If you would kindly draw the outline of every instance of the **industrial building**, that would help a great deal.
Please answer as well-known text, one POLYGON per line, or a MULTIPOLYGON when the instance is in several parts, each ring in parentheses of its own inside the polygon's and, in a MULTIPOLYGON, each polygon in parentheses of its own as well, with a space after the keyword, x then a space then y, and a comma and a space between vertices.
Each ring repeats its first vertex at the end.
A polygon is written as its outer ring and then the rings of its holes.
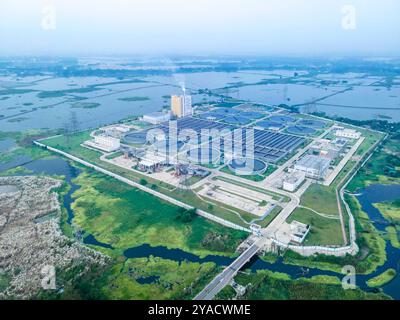
POLYGON ((330 165, 331 159, 324 157, 312 155, 306 155, 297 162, 294 166, 294 170, 297 171, 304 172, 308 178, 317 179, 323 179, 326 175, 330 165))
POLYGON ((338 138, 334 140, 321 139, 317 140, 310 148, 310 150, 312 154, 321 156, 326 157, 330 159, 334 159, 337 158, 340 154, 344 152, 345 148, 348 143, 348 140, 344 138, 338 138))
POLYGON ((192 116, 193 114, 192 101, 192 97, 189 95, 183 94, 185 95, 180 96, 174 95, 171 96, 171 109, 172 115, 177 116, 175 117, 179 118, 187 116, 192 116))
POLYGON ((294 192, 305 180, 306 176, 305 172, 299 171, 293 171, 293 172, 285 176, 284 180, 283 181, 283 189, 290 192, 294 192))
POLYGON ((170 120, 171 116, 172 115, 168 112, 169 113, 159 112, 156 112, 152 113, 144 115, 142 120, 149 123, 157 125, 170 120))
POLYGON ((98 135, 94 137, 94 140, 88 141, 85 142, 84 145, 103 151, 108 152, 113 152, 119 150, 121 146, 120 143, 120 139, 116 138, 106 135, 98 135))
POLYGON ((163 169, 167 164, 168 162, 165 156, 161 155, 158 155, 150 153, 146 153, 140 160, 138 163, 138 169, 141 171, 151 173, 156 172, 163 169))
POLYGON ((122 124, 118 124, 114 125, 111 125, 100 129, 103 130, 105 135, 120 139, 121 138, 127 133, 131 130, 131 127, 127 125, 122 124))
POLYGON ((297 245, 301 245, 310 231, 310 226, 300 222, 296 221, 292 221, 290 225, 291 233, 291 243, 297 245))
POLYGON ((338 137, 353 139, 358 139, 361 137, 361 133, 353 129, 350 129, 342 127, 336 127, 335 134, 338 137))

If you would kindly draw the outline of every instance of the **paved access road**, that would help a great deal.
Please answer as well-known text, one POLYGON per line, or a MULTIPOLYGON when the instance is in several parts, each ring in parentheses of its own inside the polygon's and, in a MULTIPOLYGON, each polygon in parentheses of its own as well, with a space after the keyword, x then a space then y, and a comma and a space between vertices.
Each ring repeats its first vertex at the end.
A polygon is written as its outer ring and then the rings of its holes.
POLYGON ((254 243, 245 251, 228 267, 221 273, 216 277, 193 299, 196 300, 211 300, 226 286, 230 283, 233 278, 237 273, 261 248, 258 243, 254 243))

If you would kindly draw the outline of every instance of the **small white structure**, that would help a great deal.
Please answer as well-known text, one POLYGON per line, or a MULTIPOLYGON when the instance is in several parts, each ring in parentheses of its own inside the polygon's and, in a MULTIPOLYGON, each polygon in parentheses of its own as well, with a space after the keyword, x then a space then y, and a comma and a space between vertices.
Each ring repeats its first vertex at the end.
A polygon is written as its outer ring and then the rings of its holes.
POLYGON ((348 140, 344 138, 337 138, 334 140, 320 139, 314 142, 314 143, 310 148, 311 151, 315 154, 332 159, 334 159, 338 157, 344 150, 348 142, 348 140))
POLYGON ((156 125, 170 120, 171 116, 169 112, 167 113, 159 112, 155 112, 153 113, 147 114, 143 116, 143 121, 156 125))
POLYGON ((292 173, 287 175, 284 179, 283 184, 283 189, 290 192, 294 192, 305 180, 306 179, 306 175, 304 172, 298 171, 293 171, 292 173))
POLYGON ((119 150, 121 146, 120 143, 120 139, 105 135, 98 135, 94 137, 94 140, 90 141, 86 141, 84 144, 90 147, 101 150, 102 151, 109 152, 113 152, 119 150))
POLYGON ((330 165, 331 159, 325 157, 310 155, 306 155, 297 162, 294 166, 294 170, 304 172, 308 178, 317 179, 323 179, 326 175, 330 165))
POLYGON ((107 136, 111 136, 115 138, 120 138, 124 136, 125 134, 131 130, 131 127, 127 125, 122 124, 118 124, 114 125, 111 125, 100 129, 103 130, 107 136))
POLYGON ((252 224, 250 227, 250 229, 255 236, 260 237, 262 236, 262 230, 261 226, 256 224, 252 224))
POLYGON ((291 243, 298 245, 302 244, 310 231, 310 226, 303 223, 297 221, 293 221, 290 225, 291 235, 291 243))
POLYGON ((360 139, 361 135, 361 133, 353 129, 350 129, 341 127, 337 127, 335 133, 336 136, 339 137, 353 139, 360 139))
POLYGON ((140 170, 144 172, 155 172, 161 170, 168 162, 166 156, 154 154, 149 152, 147 152, 140 160, 138 164, 139 171, 140 170))

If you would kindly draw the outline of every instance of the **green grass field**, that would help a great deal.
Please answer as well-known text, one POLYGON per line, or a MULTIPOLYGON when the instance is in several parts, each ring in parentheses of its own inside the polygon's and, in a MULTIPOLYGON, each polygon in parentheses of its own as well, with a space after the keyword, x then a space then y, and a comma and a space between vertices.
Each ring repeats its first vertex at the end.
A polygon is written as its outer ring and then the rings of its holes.
POLYGON ((102 288, 102 292, 108 297, 112 299, 133 300, 161 300, 180 299, 184 300, 192 298, 219 270, 213 263, 204 263, 204 264, 184 262, 180 263, 168 260, 152 257, 148 258, 130 259, 124 263, 115 265, 112 270, 112 277, 109 277, 102 288), (154 280, 149 283, 140 283, 140 279, 147 279, 145 278, 154 280))
POLYGON ((84 171, 73 181, 81 187, 73 195, 73 208, 75 215, 73 222, 86 232, 94 235, 98 241, 111 244, 115 250, 92 247, 113 257, 112 263, 95 281, 89 280, 66 291, 65 297, 75 297, 82 294, 109 299, 190 299, 202 289, 220 270, 214 263, 205 263, 177 262, 156 257, 127 259, 121 255, 124 250, 144 244, 180 249, 200 256, 213 255, 233 256, 237 245, 247 237, 246 233, 229 229, 198 216, 188 223, 177 219, 179 208, 142 191, 131 187, 107 176, 79 166, 84 171), (154 280, 143 284, 140 279, 152 279, 154 280))
POLYGON ((177 219, 178 208, 138 189, 133 188, 106 176, 92 172, 85 172, 78 177, 75 182, 82 187, 73 194, 74 203, 72 204, 75 214, 74 222, 87 232, 94 235, 99 241, 110 244, 115 248, 122 251, 128 248, 138 246, 145 243, 155 246, 165 246, 169 248, 177 248, 200 255, 215 254, 229 255, 234 253, 236 247, 247 234, 226 228, 198 216, 190 223, 183 223, 177 219), (214 233, 229 236, 225 238, 224 248, 215 251, 212 245, 204 246, 205 240, 214 233))
POLYGON ((304 194, 301 198, 301 205, 305 207, 313 209, 320 213, 331 215, 339 215, 338 208, 336 197, 335 189, 331 187, 327 187, 317 184, 312 184, 304 194))
POLYGON ((341 229, 340 220, 329 219, 318 215, 313 212, 303 208, 297 208, 288 219, 288 223, 290 223, 294 220, 310 225, 311 229, 309 234, 304 241, 304 245, 343 245, 343 238, 341 229))
POLYGON ((368 286, 373 288, 380 287, 388 283, 394 279, 396 277, 397 273, 395 269, 388 269, 381 274, 367 281, 367 284, 368 286))

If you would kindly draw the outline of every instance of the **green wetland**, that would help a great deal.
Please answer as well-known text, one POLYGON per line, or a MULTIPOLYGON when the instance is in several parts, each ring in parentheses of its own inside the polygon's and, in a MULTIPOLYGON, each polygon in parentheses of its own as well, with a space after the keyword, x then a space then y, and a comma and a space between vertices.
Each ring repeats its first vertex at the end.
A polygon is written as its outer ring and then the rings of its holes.
MULTIPOLYGON (((227 95, 237 102, 249 100, 271 106, 284 103, 291 107, 319 99, 315 111, 323 111, 332 116, 339 115, 359 120, 360 106, 367 106, 361 114, 365 120, 382 119, 392 122, 400 121, 398 109, 399 83, 390 85, 388 75, 344 72, 336 73, 332 70, 307 71, 301 66, 285 70, 263 69, 178 72, 174 74, 108 74, 62 75, 21 77, 12 75, 0 76, 0 175, 44 174, 65 180, 64 186, 58 191, 63 210, 61 225, 64 233, 112 257, 112 262, 104 268, 92 270, 77 283, 69 283, 70 275, 60 275, 65 291, 57 294, 42 293, 38 298, 68 299, 190 299, 225 266, 234 259, 237 246, 248 234, 229 229, 190 214, 147 194, 104 176, 55 156, 48 151, 32 146, 32 140, 62 132, 72 112, 76 114, 80 130, 92 128, 159 110, 169 104, 168 95, 179 93, 179 79, 184 78, 188 89, 193 90, 194 103, 218 102, 229 105, 220 98, 227 95), (372 98, 365 101, 365 96, 374 97, 383 103, 378 104, 372 98)), ((360 252, 357 256, 340 258, 321 256, 305 258, 291 252, 282 252, 278 255, 269 255, 252 260, 236 278, 237 283, 252 284, 244 298, 255 299, 400 299, 399 248, 399 196, 397 187, 400 183, 399 137, 392 133, 347 188, 346 199, 352 209, 356 222, 360 252), (341 284, 341 268, 348 264, 356 266, 358 290, 343 290, 341 284), (384 186, 386 192, 377 191, 375 185, 384 186)), ((228 287, 220 293, 219 298, 233 298, 232 288, 228 287)), ((86 156, 94 158, 98 155, 88 150, 86 156)), ((310 241, 320 241, 315 235, 310 241)), ((0 280, 0 289, 6 278, 0 280)), ((82 270, 73 270, 78 275, 82 270)))

